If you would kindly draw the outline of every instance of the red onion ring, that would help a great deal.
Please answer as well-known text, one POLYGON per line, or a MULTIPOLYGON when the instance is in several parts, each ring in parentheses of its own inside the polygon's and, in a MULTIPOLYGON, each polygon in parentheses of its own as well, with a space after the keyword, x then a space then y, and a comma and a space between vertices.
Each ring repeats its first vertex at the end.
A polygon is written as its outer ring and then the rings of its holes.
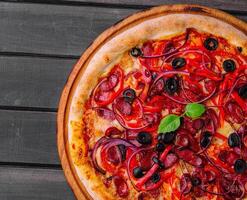
MULTIPOLYGON (((152 89, 158 80, 164 76, 169 75, 176 74, 180 74, 189 76, 190 73, 185 71, 176 71, 172 70, 170 71, 166 71, 161 73, 154 81, 150 88, 152 89)), ((188 104, 188 102, 184 102, 177 100, 172 97, 168 95, 163 93, 164 95, 165 96, 170 99, 180 104, 184 104, 184 105, 188 104)))
POLYGON ((106 173, 104 169, 101 168, 98 164, 96 156, 98 148, 105 143, 107 139, 106 137, 103 137, 99 139, 96 143, 93 148, 92 155, 92 161, 94 166, 97 170, 103 174, 104 174, 106 173))
POLYGON ((233 91, 237 84, 240 80, 241 78, 246 76, 247 75, 242 75, 239 77, 238 78, 230 89, 230 90, 227 96, 224 104, 223 105, 224 107, 225 105, 233 91))
POLYGON ((226 194, 222 193, 221 193, 209 191, 201 187, 199 187, 202 191, 207 192, 207 193, 219 196, 223 196, 226 194))
POLYGON ((171 52, 167 52, 162 54, 156 55, 143 55, 139 57, 146 59, 157 58, 158 58, 166 56, 172 54, 176 52, 180 49, 187 43, 189 35, 190 29, 187 29, 186 32, 185 39, 184 43, 183 43, 178 47, 172 51, 171 52))
POLYGON ((214 87, 214 89, 209 95, 202 99, 198 101, 194 102, 189 98, 185 91, 183 82, 182 80, 182 84, 180 85, 182 85, 182 89, 185 96, 187 100, 188 100, 193 103, 201 103, 208 100, 209 99, 213 96, 214 96, 215 92, 216 94, 217 88, 218 87, 214 87))

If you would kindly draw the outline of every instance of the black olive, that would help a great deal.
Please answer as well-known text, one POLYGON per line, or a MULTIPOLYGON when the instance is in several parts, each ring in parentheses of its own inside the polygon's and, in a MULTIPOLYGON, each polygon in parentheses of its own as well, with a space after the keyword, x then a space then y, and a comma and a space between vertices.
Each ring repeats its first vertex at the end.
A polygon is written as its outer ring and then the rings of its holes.
POLYGON ((158 140, 166 144, 170 144, 173 143, 174 139, 175 141, 176 133, 174 132, 167 132, 169 133, 164 133, 159 135, 158 138, 158 140))
POLYGON ((236 173, 244 173, 247 167, 246 161, 242 159, 237 159, 234 164, 234 169, 236 173))
POLYGON ((123 93, 124 100, 130 103, 134 103, 133 102, 136 97, 136 93, 135 90, 131 89, 126 89, 123 93))
POLYGON ((199 186, 201 183, 201 179, 197 177, 193 177, 191 181, 193 186, 199 186))
POLYGON ((210 38, 207 38, 204 42, 204 47, 209 50, 212 51, 212 50, 216 50, 218 46, 218 41, 214 38, 208 37, 210 38))
POLYGON ((225 72, 231 72, 235 71, 236 67, 236 65, 234 61, 230 59, 228 59, 224 61, 223 64, 223 68, 225 72))
POLYGON ((163 152, 165 148, 165 145, 163 143, 159 142, 156 144, 156 151, 161 152, 163 152))
POLYGON ((137 167, 133 169, 133 176, 136 178, 140 178, 144 176, 143 169, 141 167, 137 167))
POLYGON ((238 91, 239 96, 244 99, 247 99, 247 84, 246 84, 242 86, 241 86, 238 91))
POLYGON ((137 141, 141 144, 147 145, 152 143, 152 137, 150 133, 146 132, 139 132, 137 136, 137 141))
POLYGON ((131 49, 130 54, 134 57, 138 57, 142 55, 142 52, 140 48, 135 47, 131 49))
POLYGON ((152 79, 156 79, 157 75, 156 71, 155 73, 154 71, 152 74, 152 79))
POLYGON ((162 163, 157 157, 153 157, 152 159, 154 163, 158 164, 161 169, 165 168, 164 167, 163 161, 162 163))
POLYGON ((231 133, 228 138, 228 145, 231 147, 239 147, 241 143, 241 140, 238 134, 236 133, 231 133))
POLYGON ((122 159, 123 161, 126 160, 126 150, 127 150, 125 145, 121 144, 119 145, 118 146, 119 150, 121 154, 122 159))
POLYGON ((242 47, 237 47, 237 50, 241 53, 243 49, 242 47))
POLYGON ((186 65, 186 61, 185 58, 179 57, 175 58, 172 62, 172 66, 174 69, 178 69, 181 68, 186 65))
POLYGON ((156 183, 160 181, 160 175, 158 173, 154 173, 151 177, 151 181, 154 183, 156 183))
POLYGON ((207 131, 205 132, 204 132, 201 138, 200 143, 201 147, 203 148, 207 148, 211 142, 211 133, 207 131))
POLYGON ((165 91, 171 95, 178 91, 179 85, 179 81, 177 79, 173 78, 168 78, 165 83, 165 91))

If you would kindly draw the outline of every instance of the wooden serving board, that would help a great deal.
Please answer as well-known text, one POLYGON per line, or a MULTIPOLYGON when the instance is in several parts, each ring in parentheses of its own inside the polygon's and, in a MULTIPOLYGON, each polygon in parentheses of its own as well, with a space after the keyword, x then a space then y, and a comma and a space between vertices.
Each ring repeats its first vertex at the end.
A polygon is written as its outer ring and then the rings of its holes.
POLYGON ((121 32, 145 20, 159 16, 165 15, 169 13, 190 13, 211 16, 215 18, 219 19, 230 24, 247 33, 247 28, 246 23, 228 14, 221 11, 202 6, 194 5, 169 5, 167 6, 161 6, 146 10, 135 14, 125 19, 114 25, 105 31, 100 35, 97 38, 87 49, 74 67, 70 75, 62 93, 59 105, 57 120, 57 142, 59 155, 66 178, 74 193, 78 200, 82 200, 85 199, 89 200, 94 199, 88 193, 86 189, 80 180, 77 174, 73 163, 71 159, 69 150, 68 131, 68 117, 71 99, 72 99, 72 91, 77 87, 78 81, 77 81, 83 73, 83 68, 86 68, 87 63, 93 56, 97 50, 109 40, 121 32))

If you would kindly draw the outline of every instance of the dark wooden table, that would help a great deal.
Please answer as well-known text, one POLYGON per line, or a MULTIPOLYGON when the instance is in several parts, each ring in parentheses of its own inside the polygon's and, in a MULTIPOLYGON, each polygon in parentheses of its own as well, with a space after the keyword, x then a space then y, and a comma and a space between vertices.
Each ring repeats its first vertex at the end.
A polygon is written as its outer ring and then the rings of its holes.
POLYGON ((183 0, 179 1, 169 0, 88 0, 16 0, 2 1, 0 3, 0 200, 69 200, 75 199, 65 180, 58 156, 56 142, 56 112, 61 91, 73 66, 80 55, 99 33, 124 17, 139 10, 155 5, 177 3, 199 3, 224 10, 242 19, 247 21, 247 0, 183 0))

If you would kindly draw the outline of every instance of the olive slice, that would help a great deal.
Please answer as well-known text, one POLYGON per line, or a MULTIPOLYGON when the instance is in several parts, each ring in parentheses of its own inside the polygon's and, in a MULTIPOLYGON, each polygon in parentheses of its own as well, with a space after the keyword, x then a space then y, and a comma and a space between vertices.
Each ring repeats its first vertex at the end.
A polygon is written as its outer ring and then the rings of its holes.
POLYGON ((237 50, 241 53, 243 50, 243 48, 239 46, 238 45, 237 50))
POLYGON ((175 58, 172 62, 172 66, 174 69, 178 69, 181 68, 186 65, 186 61, 185 58, 179 57, 175 58))
POLYGON ((247 167, 246 165, 247 165, 245 160, 241 159, 237 159, 234 164, 234 169, 236 173, 244 173, 247 167))
POLYGON ((155 148, 157 152, 163 152, 165 148, 165 145, 163 143, 159 142, 156 144, 156 148, 155 148))
POLYGON ((140 178, 144 176, 143 169, 141 167, 137 167, 133 169, 133 176, 136 178, 140 178))
POLYGON ((238 134, 236 133, 231 133, 228 138, 228 145, 231 147, 239 147, 241 143, 241 140, 238 134))
POLYGON ((179 85, 179 81, 177 79, 170 77, 172 78, 168 78, 165 83, 165 90, 168 94, 172 95, 176 92, 178 91, 179 85))
POLYGON ((134 57, 138 57, 142 55, 142 52, 140 48, 135 47, 131 49, 130 54, 134 57))
POLYGON ((160 175, 158 173, 154 173, 151 177, 151 181, 154 183, 156 183, 160 181, 160 175))
POLYGON ((146 132, 139 132, 137 136, 137 141, 141 144, 147 145, 152 143, 152 137, 150 133, 146 132))
POLYGON ((246 84, 242 86, 241 86, 238 91, 239 96, 244 99, 247 99, 247 84, 246 84))
POLYGON ((218 41, 214 38, 208 37, 210 38, 207 38, 204 42, 204 47, 209 50, 212 51, 212 50, 216 50, 218 46, 218 41))
POLYGON ((130 103, 134 103, 133 102, 136 97, 136 93, 135 90, 134 90, 130 88, 131 89, 126 89, 123 93, 124 100, 130 103))
POLYGON ((203 133, 200 141, 200 145, 202 148, 206 148, 210 145, 211 141, 211 136, 212 136, 210 132, 207 131, 203 133))
POLYGON ((197 177, 192 177, 191 181, 193 186, 199 186, 201 183, 201 179, 197 177))
POLYGON ((230 59, 228 59, 224 61, 223 64, 223 68, 225 72, 231 72, 235 71, 236 67, 236 65, 234 61, 230 59))
POLYGON ((158 164, 161 169, 163 169, 165 167, 163 163, 163 162, 160 161, 157 157, 153 157, 152 159, 154 163, 158 164))
POLYGON ((158 140, 166 144, 170 144, 173 143, 174 139, 175 141, 176 133, 174 132, 167 132, 169 133, 164 133, 159 135, 158 138, 158 140))

